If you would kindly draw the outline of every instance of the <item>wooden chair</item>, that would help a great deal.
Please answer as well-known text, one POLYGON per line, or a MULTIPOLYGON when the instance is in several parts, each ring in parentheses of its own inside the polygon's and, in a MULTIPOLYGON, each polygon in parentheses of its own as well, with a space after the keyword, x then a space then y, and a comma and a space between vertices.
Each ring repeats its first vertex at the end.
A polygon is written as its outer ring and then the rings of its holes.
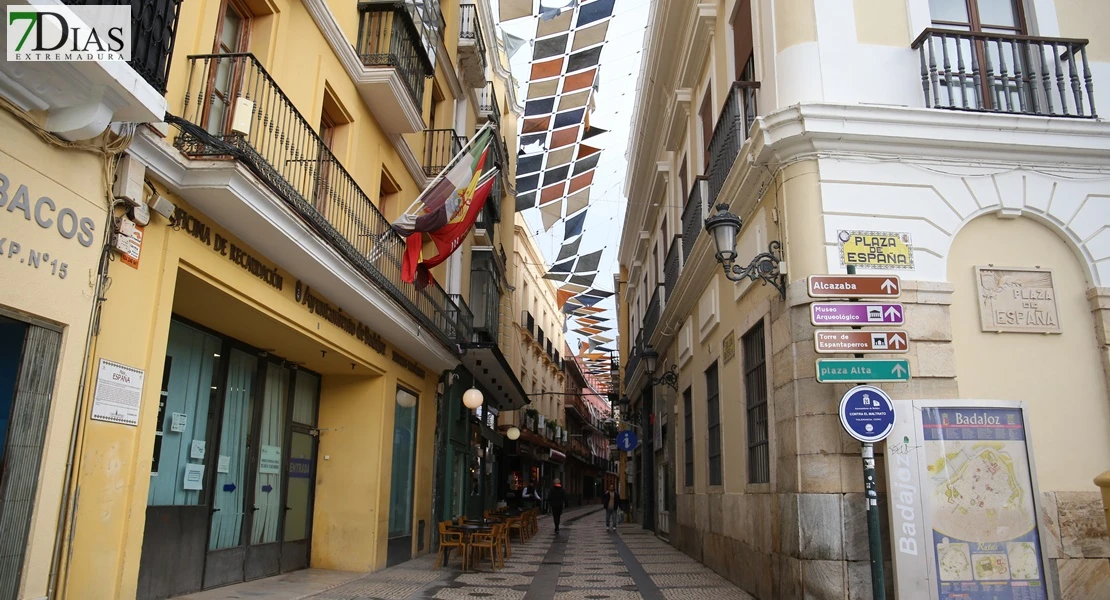
POLYGON ((528 539, 527 527, 522 516, 508 518, 505 524, 505 529, 508 535, 515 531, 517 533, 519 541, 523 543, 528 539))
POLYGON ((450 550, 458 548, 462 557, 462 564, 463 570, 466 570, 468 557, 467 545, 462 533, 457 531, 452 531, 448 529, 449 521, 444 521, 439 523, 440 544, 435 567, 437 570, 442 565, 446 565, 449 560, 450 550))
POLYGON ((534 536, 538 531, 538 509, 533 509, 527 512, 526 522, 528 526, 529 536, 534 536))
POLYGON ((488 550, 492 569, 496 571, 499 565, 503 567, 503 559, 500 549, 501 524, 493 526, 491 530, 487 532, 475 532, 470 535, 469 548, 471 552, 478 551, 477 563, 480 564, 484 555, 483 550, 488 550))
POLYGON ((499 525, 500 533, 500 538, 499 538, 502 548, 502 563, 504 564, 504 559, 511 559, 512 555, 511 553, 510 530, 506 522, 499 525))

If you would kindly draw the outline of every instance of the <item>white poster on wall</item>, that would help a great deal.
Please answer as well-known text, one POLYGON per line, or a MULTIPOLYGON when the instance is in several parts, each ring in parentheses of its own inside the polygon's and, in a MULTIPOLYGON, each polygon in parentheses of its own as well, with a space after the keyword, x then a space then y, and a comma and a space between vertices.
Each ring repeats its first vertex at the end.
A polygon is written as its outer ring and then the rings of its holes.
POLYGON ((203 486, 204 465, 189 463, 185 465, 183 485, 183 490, 201 490, 203 486))
POLYGON ((142 370, 101 358, 99 365, 96 389, 94 395, 91 419, 135 426, 138 422, 142 391, 145 374, 142 370))

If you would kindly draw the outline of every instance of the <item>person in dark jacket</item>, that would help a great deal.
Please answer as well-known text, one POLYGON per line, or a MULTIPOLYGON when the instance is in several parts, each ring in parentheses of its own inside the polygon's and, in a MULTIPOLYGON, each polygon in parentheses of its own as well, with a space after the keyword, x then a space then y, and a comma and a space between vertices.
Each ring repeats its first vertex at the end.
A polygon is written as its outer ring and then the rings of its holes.
POLYGON ((556 477, 551 491, 548 495, 548 505, 552 513, 554 525, 554 530, 556 534, 559 532, 561 515, 566 502, 565 492, 561 484, 561 480, 556 477))
POLYGON ((620 511, 621 499, 613 484, 610 484, 609 489, 602 496, 603 505, 605 510, 606 522, 606 530, 615 531, 618 521, 618 511, 620 511))

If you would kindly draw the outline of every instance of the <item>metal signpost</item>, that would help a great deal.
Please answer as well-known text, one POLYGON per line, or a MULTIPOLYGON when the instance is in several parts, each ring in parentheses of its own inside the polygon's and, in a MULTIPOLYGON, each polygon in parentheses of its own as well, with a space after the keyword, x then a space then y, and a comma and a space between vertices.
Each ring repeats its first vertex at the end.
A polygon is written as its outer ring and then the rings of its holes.
POLYGON ((873 443, 886 439, 895 423, 894 406, 889 396, 879 388, 866 384, 880 382, 904 382, 910 379, 909 362, 905 359, 864 359, 866 353, 903 353, 908 351, 909 337, 898 330, 861 330, 864 325, 900 326, 904 324, 904 311, 901 304, 857 302, 865 298, 895 299, 900 295, 901 281, 896 275, 857 275, 855 265, 849 265, 847 275, 816 275, 808 277, 808 295, 813 298, 841 298, 850 302, 811 303, 811 322, 815 325, 852 327, 851 331, 817 330, 813 339, 817 353, 852 353, 854 358, 816 359, 816 380, 822 383, 859 383, 843 396, 840 406, 841 423, 850 435, 861 441, 867 506, 868 535, 874 600, 886 599, 873 443))

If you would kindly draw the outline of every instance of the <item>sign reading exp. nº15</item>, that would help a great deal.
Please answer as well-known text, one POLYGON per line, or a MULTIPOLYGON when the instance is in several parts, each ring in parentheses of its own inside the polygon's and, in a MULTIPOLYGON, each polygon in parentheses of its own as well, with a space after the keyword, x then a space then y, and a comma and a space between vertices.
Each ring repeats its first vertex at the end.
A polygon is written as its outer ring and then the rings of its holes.
POLYGON ((854 266, 868 268, 914 270, 914 254, 910 234, 901 232, 851 231, 840 230, 838 236, 840 262, 842 266, 854 266))

